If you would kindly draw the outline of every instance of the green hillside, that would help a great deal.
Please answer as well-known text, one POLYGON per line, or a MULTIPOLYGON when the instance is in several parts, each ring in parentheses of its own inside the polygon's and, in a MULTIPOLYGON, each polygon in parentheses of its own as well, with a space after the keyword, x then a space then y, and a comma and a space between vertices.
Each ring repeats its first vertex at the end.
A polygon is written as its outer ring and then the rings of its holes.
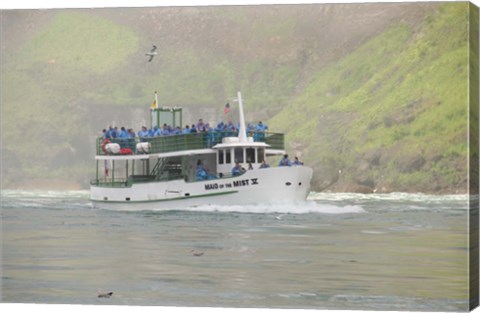
POLYGON ((390 191, 397 190, 434 192, 441 190, 464 190, 467 170, 468 72, 468 4, 447 4, 428 16, 418 32, 403 24, 394 25, 356 50, 340 61, 319 72, 300 97, 270 121, 288 131, 287 141, 300 143, 308 163, 315 165, 325 177, 316 177, 317 183, 327 187, 334 185, 333 189, 369 190, 390 191), (299 120, 304 120, 300 127, 293 125, 299 120), (319 118, 306 120, 305 116, 315 116, 319 118))
POLYGON ((467 143, 468 59, 469 3, 415 4, 384 4, 269 6, 139 9, 67 10, 10 12, 2 11, 2 64, 1 68, 2 140, 2 183, 8 187, 23 186, 33 180, 73 181, 85 189, 91 176, 95 136, 113 120, 129 121, 135 110, 148 108, 154 90, 158 91, 161 104, 183 106, 189 108, 213 108, 221 112, 225 101, 241 90, 245 98, 247 118, 267 121, 272 131, 285 131, 288 153, 298 155, 315 169, 313 189, 343 191, 384 191, 465 192, 467 143), (144 56, 153 43, 157 45, 159 54, 150 64, 144 56))

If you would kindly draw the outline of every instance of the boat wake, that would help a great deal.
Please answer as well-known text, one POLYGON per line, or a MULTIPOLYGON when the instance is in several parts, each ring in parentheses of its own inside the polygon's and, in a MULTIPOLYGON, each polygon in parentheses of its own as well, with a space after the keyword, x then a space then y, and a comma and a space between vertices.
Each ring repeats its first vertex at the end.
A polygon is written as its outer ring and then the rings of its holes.
MULTIPOLYGON (((192 207, 181 206, 174 204, 168 208, 163 207, 159 208, 152 207, 150 211, 156 212, 161 211, 212 212, 252 213, 265 214, 275 213, 278 214, 307 214, 311 213, 330 214, 340 214, 363 213, 367 212, 359 205, 345 205, 338 203, 319 203, 315 201, 308 200, 294 204, 266 204, 244 205, 204 205, 192 207)), ((33 191, 11 190, 2 190, 2 200, 4 205, 11 208, 64 209, 92 209, 88 191, 33 191)))
MULTIPOLYGON (((306 201, 302 203, 292 204, 267 204, 245 205, 204 205, 192 207, 174 208, 170 211, 178 211, 176 210, 195 212, 211 212, 234 213, 246 213, 269 214, 273 213, 280 214, 310 214, 314 213, 327 214, 340 214, 363 213, 367 212, 359 205, 349 205, 345 206, 325 204, 320 204, 313 201, 306 201)), ((165 211, 165 207, 160 210, 165 211)), ((157 211, 155 208, 153 211, 157 211)))
MULTIPOLYGON (((271 203, 250 205, 204 205, 192 207, 188 207, 175 204, 168 208, 163 207, 147 209, 156 212, 160 211, 213 212, 235 212, 267 214, 271 213, 286 214, 307 214, 311 213, 326 214, 346 214, 365 213, 378 203, 383 208, 387 203, 390 210, 431 210, 455 209, 465 211, 468 207, 468 195, 432 195, 399 193, 385 194, 372 194, 368 195, 343 193, 321 193, 311 192, 306 201, 294 204, 275 204, 271 203)), ((70 191, 47 191, 35 190, 31 191, 19 190, 1 190, 2 207, 19 208, 71 209, 92 209, 88 190, 70 191)))
POLYGON ((450 201, 467 201, 470 197, 464 194, 452 195, 431 195, 419 193, 402 193, 398 192, 381 194, 382 193, 370 194, 348 193, 339 193, 317 192, 311 191, 308 197, 309 200, 328 201, 333 201, 333 202, 354 200, 355 201, 403 201, 423 203, 441 202, 450 201))

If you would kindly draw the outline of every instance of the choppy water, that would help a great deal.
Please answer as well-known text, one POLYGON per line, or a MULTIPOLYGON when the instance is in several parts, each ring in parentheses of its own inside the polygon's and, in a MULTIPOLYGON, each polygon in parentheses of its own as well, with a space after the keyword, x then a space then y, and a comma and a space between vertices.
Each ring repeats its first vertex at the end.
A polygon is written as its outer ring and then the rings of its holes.
POLYGON ((36 192, 2 191, 2 229, 3 247, 2 302, 87 304, 282 308, 435 311, 465 311, 468 307, 468 260, 467 237, 468 210, 466 196, 431 196, 412 194, 369 195, 312 193, 307 203, 300 206, 208 206, 187 210, 178 209, 165 212, 143 212, 131 213, 92 209, 88 199, 88 192, 36 192), (113 291, 114 295, 108 299, 97 298, 98 291, 113 291), (191 250, 204 255, 194 257, 191 250))

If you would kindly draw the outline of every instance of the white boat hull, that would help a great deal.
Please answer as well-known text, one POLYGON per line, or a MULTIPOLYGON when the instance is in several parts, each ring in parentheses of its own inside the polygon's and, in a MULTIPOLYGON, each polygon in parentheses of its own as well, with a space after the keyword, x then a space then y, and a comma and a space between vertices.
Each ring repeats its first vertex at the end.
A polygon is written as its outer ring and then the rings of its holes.
POLYGON ((161 210, 179 210, 191 207, 209 205, 248 205, 261 203, 280 204, 291 204, 305 201, 310 189, 310 183, 313 172, 311 168, 304 166, 293 166, 291 167, 275 167, 248 171, 240 176, 226 178, 188 182, 181 180, 135 183, 127 187, 91 186, 91 200, 95 208, 128 211, 161 210))

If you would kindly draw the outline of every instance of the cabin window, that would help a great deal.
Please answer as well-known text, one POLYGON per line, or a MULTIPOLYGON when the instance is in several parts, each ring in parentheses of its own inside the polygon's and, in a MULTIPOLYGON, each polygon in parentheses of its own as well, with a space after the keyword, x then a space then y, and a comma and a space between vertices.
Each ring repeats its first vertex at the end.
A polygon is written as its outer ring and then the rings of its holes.
POLYGON ((255 149, 253 148, 247 148, 246 151, 246 157, 247 163, 256 163, 255 158, 255 149))
POLYGON ((257 151, 257 162, 260 163, 264 161, 265 149, 263 148, 258 148, 257 151))
POLYGON ((230 150, 226 150, 225 153, 226 160, 225 163, 227 164, 231 164, 231 152, 230 150))
POLYGON ((220 149, 219 151, 218 149, 218 164, 224 164, 224 150, 220 149))
POLYGON ((244 161, 244 159, 243 148, 235 148, 235 162, 238 162, 243 163, 244 161))

